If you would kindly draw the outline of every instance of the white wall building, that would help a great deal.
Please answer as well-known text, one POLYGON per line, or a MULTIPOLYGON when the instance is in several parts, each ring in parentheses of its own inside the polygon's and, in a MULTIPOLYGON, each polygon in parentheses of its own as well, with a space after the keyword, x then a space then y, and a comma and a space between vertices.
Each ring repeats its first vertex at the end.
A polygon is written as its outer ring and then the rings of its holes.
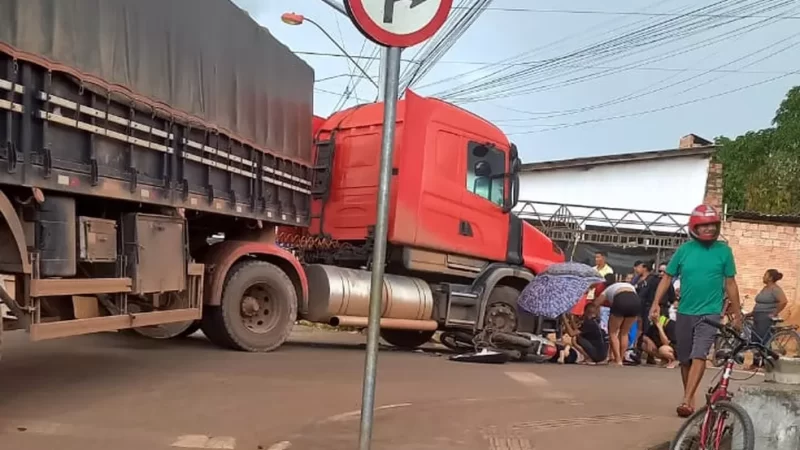
POLYGON ((706 193, 709 168, 715 147, 701 138, 693 137, 698 141, 690 140, 690 147, 676 149, 523 164, 520 175, 520 203, 516 209, 521 217, 530 217, 534 209, 539 217, 556 212, 560 205, 569 205, 570 213, 597 219, 593 220, 587 219, 586 224, 604 226, 607 221, 622 220, 621 228, 641 228, 640 221, 657 221, 656 230, 670 232, 676 229, 673 217, 680 218, 680 226, 686 224, 684 220, 694 207, 703 202, 706 193), (664 217, 662 213, 671 213, 670 217, 664 217), (697 145, 697 141, 707 145, 697 145), (634 216, 629 211, 637 211, 634 216))

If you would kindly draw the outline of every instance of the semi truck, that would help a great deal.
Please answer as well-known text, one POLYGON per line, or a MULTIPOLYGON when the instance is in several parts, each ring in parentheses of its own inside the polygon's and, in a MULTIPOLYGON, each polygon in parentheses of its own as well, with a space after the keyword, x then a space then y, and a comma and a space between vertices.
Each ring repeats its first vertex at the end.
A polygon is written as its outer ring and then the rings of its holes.
POLYGON ((448 103, 409 92, 399 101, 386 261, 372 261, 383 103, 363 104, 323 118, 313 116, 314 70, 228 0, 0 0, 0 272, 13 278, 13 290, 0 289, 4 314, 1 330, 26 330, 34 341, 125 329, 156 339, 178 338, 201 329, 211 342, 229 349, 259 352, 272 351, 285 342, 298 319, 361 328, 367 325, 371 266, 386 266, 380 335, 392 345, 413 348, 425 343, 439 329, 455 339, 467 342, 486 329, 534 332, 538 321, 517 308, 516 299, 526 284, 549 264, 565 260, 562 252, 550 239, 512 213, 519 191, 520 154, 502 131, 484 119, 448 103))

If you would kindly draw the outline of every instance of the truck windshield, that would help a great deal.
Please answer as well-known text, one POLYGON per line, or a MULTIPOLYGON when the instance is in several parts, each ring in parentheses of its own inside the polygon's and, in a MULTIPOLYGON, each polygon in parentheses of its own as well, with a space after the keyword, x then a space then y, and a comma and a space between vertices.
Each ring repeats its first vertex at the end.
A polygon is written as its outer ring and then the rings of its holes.
POLYGON ((466 186, 468 191, 502 207, 504 203, 505 185, 504 179, 505 169, 505 153, 492 146, 473 142, 469 142, 468 149, 466 186), (480 173, 476 173, 476 168, 483 169, 480 173))

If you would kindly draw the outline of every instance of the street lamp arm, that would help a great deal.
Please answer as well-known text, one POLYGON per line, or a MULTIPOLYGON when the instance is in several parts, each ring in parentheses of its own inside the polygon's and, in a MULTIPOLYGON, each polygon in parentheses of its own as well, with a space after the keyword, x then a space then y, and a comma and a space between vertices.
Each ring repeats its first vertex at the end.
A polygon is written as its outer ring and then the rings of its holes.
POLYGON ((374 86, 380 90, 380 88, 376 82, 370 76, 355 60, 324 28, 314 21, 305 16, 304 21, 308 22, 314 25, 347 57, 355 66, 374 86))

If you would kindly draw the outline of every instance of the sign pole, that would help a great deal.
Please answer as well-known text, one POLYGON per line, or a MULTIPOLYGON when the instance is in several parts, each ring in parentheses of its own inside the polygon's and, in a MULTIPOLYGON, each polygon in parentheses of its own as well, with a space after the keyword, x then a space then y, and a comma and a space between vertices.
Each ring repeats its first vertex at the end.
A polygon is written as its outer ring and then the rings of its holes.
POLYGON ((401 55, 401 49, 397 47, 389 47, 386 52, 386 71, 383 90, 384 96, 384 104, 377 204, 377 212, 372 259, 366 359, 363 381, 360 431, 359 438, 359 450, 370 450, 372 432, 376 384, 378 351, 380 335, 380 323, 383 293, 383 280, 387 243, 389 206, 395 136, 401 55))
POLYGON ((384 288, 383 280, 386 260, 390 198, 400 73, 401 49, 413 46, 430 38, 445 24, 454 0, 344 0, 345 10, 353 23, 365 37, 382 46, 380 74, 382 78, 383 117, 380 165, 371 273, 370 299, 368 322, 368 334, 363 382, 359 440, 359 450, 370 450, 373 427, 380 325, 384 288))

